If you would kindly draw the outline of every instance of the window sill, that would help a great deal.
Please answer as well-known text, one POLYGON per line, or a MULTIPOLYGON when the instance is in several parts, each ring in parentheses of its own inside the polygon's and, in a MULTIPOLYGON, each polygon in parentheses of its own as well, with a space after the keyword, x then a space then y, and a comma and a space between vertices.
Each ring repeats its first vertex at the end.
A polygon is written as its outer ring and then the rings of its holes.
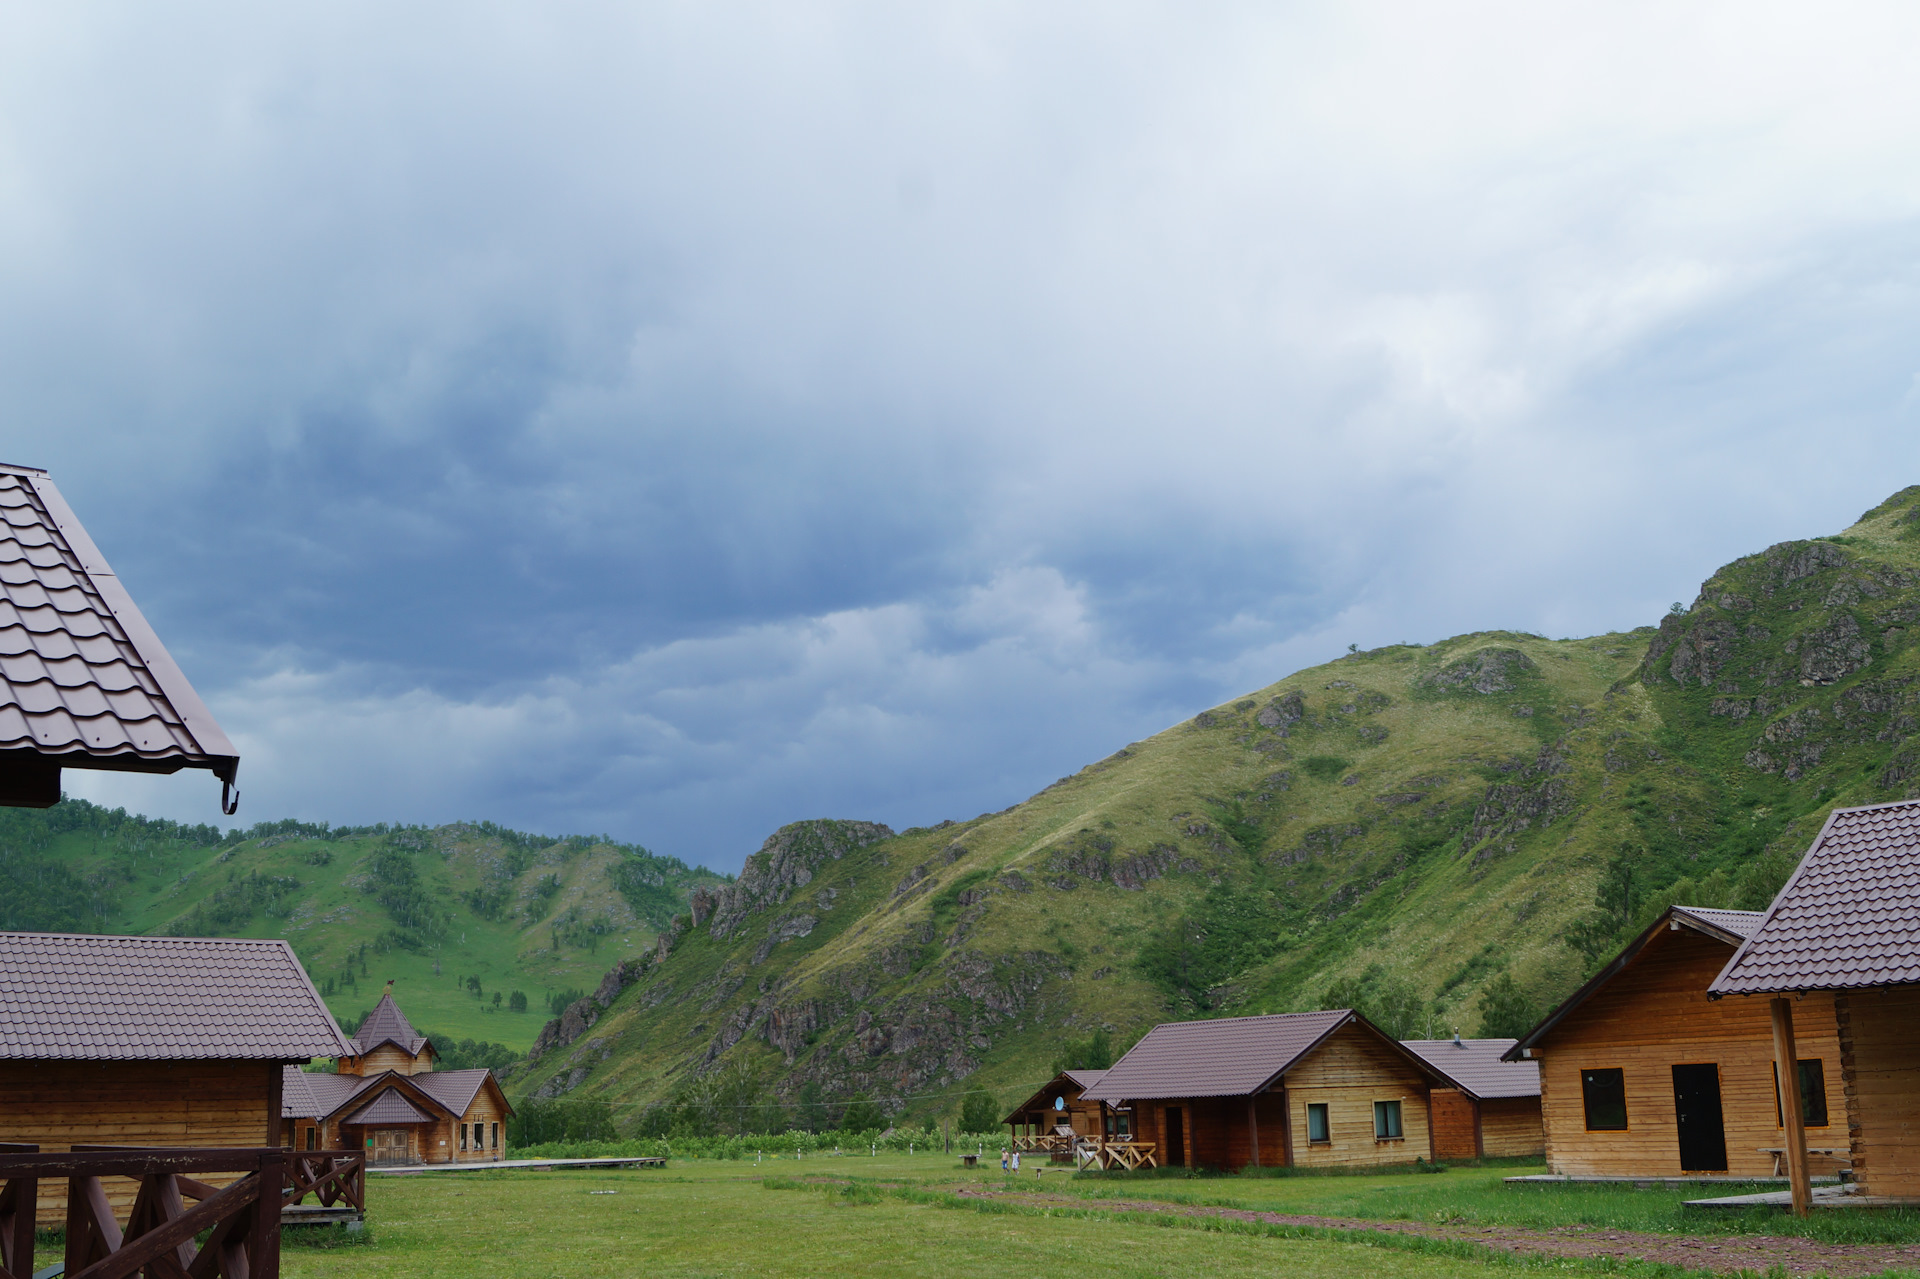
POLYGON ((1333 1143, 1329 1140, 1311 1140, 1309 1143, 1310 1148, 1331 1148, 1333 1143))
POLYGON ((1405 1137, 1384 1137, 1376 1136, 1374 1139, 1377 1145, 1392 1144, 1404 1142, 1405 1137))

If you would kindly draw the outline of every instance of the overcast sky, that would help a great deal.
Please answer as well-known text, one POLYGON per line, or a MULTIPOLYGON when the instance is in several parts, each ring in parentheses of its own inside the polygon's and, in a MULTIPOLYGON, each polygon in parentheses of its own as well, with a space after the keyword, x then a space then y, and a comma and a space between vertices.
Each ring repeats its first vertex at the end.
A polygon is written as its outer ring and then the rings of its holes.
MULTIPOLYGON (((1835 531, 1919 474, 1920 12, 1908 6, 1417 4, 357 4, 0 8, 0 459, 47 467, 243 753, 240 820, 495 821, 551 833, 603 832, 729 871, 781 822, 825 815, 919 825, 1001 808, 1131 740, 1343 650, 1501 626, 1569 636, 1650 623, 1723 561, 1783 539, 1835 531)), ((185 820, 217 820, 217 785, 198 772, 151 780, 69 772, 74 794, 185 820)))

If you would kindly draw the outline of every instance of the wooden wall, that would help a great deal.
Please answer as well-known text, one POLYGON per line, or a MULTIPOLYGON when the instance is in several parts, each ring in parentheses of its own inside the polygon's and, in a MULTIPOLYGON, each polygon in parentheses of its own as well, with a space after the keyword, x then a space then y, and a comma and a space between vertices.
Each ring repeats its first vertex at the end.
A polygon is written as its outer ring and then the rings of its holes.
POLYGON ((1545 1150, 1541 1100, 1537 1097, 1484 1099, 1479 1103, 1481 1154, 1490 1157, 1515 1157, 1540 1155, 1545 1150))
POLYGON ((1292 1130, 1292 1147, 1295 1166, 1343 1166, 1398 1163, 1434 1158, 1429 1125, 1428 1078, 1392 1049, 1355 1024, 1344 1027, 1286 1076, 1285 1085, 1292 1130), (1404 1138, 1378 1141, 1374 1135, 1374 1101, 1401 1100, 1404 1138), (1331 1138, 1329 1143, 1309 1143, 1306 1106, 1311 1103, 1327 1103, 1331 1138))
POLYGON ((469 1148, 462 1152, 456 1139, 449 1148, 453 1151, 458 1162, 484 1162, 507 1157, 506 1114, 492 1088, 482 1085, 460 1122, 465 1124, 469 1133, 469 1148), (493 1124, 499 1124, 499 1149, 495 1149, 489 1144, 480 1150, 472 1149, 471 1136, 472 1125, 476 1122, 484 1123, 483 1137, 490 1143, 493 1135, 493 1124))
MULTIPOLYGON (((1707 1001, 1706 988, 1732 954, 1732 947, 1684 928, 1659 933, 1621 973, 1555 1027, 1533 1054, 1541 1061, 1545 1145, 1551 1170, 1565 1175, 1672 1176, 1687 1170, 1680 1168, 1671 1067, 1677 1064, 1718 1063, 1730 1177, 1771 1175, 1774 1160, 1758 1148, 1781 1146, 1785 1138, 1776 1118, 1768 1002, 1765 998, 1736 996, 1707 1001), (1581 1071, 1616 1067, 1624 1072, 1629 1127, 1623 1131, 1586 1131, 1581 1071)), ((1810 994, 1794 1005, 1799 1057, 1823 1060, 1830 1126, 1807 1129, 1809 1147, 1847 1145, 1836 1024, 1831 996, 1810 994)), ((1837 1162, 1815 1158, 1813 1171, 1828 1174, 1837 1162)))
MULTIPOLYGON (((248 1061, 113 1062, 0 1060, 0 1141, 37 1143, 45 1151, 66 1150, 79 1143, 184 1147, 277 1145, 282 1127, 278 1113, 281 1063, 248 1061)), ((65 1218, 65 1182, 48 1181, 40 1184, 38 1218, 42 1224, 57 1224, 65 1218)), ((132 1203, 136 1183, 116 1180, 108 1184, 109 1200, 123 1216, 132 1203)))
MULTIPOLYGON (((1844 1118, 1850 1129, 1845 1140, 1816 1141, 1816 1130, 1809 1129, 1809 1144, 1850 1145, 1854 1175, 1872 1195, 1920 1196, 1920 988, 1897 987, 1851 993, 1835 1001, 1841 1038, 1844 1108, 1830 1078, 1829 1101, 1837 1125, 1844 1118)), ((1802 1009, 1812 996, 1795 1005, 1795 1034, 1803 1038, 1807 1032, 1802 1009)))
POLYGON ((432 1064, 428 1054, 424 1051, 417 1057, 389 1042, 362 1056, 337 1059, 337 1073, 361 1076, 369 1076, 390 1070, 403 1075, 422 1073, 431 1069, 432 1064))
POLYGON ((1456 1089, 1433 1088, 1430 1094, 1430 1118, 1434 1160, 1470 1159, 1480 1155, 1480 1117, 1475 1100, 1456 1089))

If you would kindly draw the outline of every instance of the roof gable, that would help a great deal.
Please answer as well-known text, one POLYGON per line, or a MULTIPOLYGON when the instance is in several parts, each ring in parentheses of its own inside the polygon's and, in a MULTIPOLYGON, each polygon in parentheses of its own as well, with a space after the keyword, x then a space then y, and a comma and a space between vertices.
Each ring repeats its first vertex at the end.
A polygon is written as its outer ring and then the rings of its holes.
POLYGON ((1920 982, 1920 801, 1834 810, 1753 933, 1738 950, 1709 988, 1709 996, 1859 988, 1920 982))
POLYGON ((1504 1052, 1504 1059, 1518 1061, 1558 1025, 1607 986, 1627 968, 1662 934, 1681 928, 1736 949, 1760 924, 1762 913, 1674 905, 1663 912, 1643 932, 1627 944, 1611 961, 1550 1013, 1543 1020, 1504 1052))
POLYGON ((238 755, 44 470, 0 465, 0 750, 32 751, 61 766, 168 773, 183 767, 205 768, 232 784, 238 755))
POLYGON ((1433 1068, 1352 1009, 1168 1023, 1154 1028, 1083 1094, 1088 1098, 1110 1102, 1157 1097, 1238 1096, 1256 1094, 1303 1060, 1343 1026, 1356 1025, 1386 1045, 1423 1075, 1435 1077, 1433 1068))
POLYGON ((0 933, 0 1058, 56 1060, 162 1060, 207 1059, 300 1060, 343 1053, 350 1048, 287 942, 241 939, 128 937, 38 933, 0 933))
POLYGON ((1052 1110, 1052 1100, 1071 1094, 1075 1100, 1086 1090, 1099 1081, 1108 1072, 1100 1070, 1067 1070, 1058 1073, 1038 1090, 1015 1108, 1000 1122, 1007 1123, 1022 1122, 1016 1117, 1036 1110, 1052 1110))
POLYGON ((430 1047, 429 1041, 418 1033, 393 1000, 389 986, 375 1007, 361 1024, 352 1040, 355 1055, 365 1056, 384 1043, 394 1043, 412 1056, 418 1056, 424 1047, 430 1047))

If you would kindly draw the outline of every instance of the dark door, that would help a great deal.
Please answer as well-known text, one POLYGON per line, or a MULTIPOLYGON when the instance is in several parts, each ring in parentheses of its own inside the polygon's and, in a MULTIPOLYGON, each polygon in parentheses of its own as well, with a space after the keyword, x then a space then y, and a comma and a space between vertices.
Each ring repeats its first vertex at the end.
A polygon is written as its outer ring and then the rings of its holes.
POLYGON ((1676 1065, 1672 1067, 1680 1164, 1683 1171, 1724 1172, 1728 1167, 1718 1069, 1716 1063, 1676 1065))
POLYGON ((1183 1108, 1170 1106, 1165 1109, 1166 1125, 1166 1149, 1164 1163, 1168 1166, 1182 1166, 1186 1163, 1184 1145, 1183 1108))

